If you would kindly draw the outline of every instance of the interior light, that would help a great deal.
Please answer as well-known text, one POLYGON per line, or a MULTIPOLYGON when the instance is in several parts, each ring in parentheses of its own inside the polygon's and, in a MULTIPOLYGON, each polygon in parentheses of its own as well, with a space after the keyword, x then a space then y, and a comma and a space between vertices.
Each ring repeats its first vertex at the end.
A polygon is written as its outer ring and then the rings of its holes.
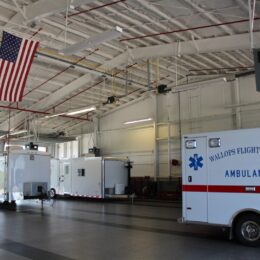
POLYGON ((145 118, 147 119, 142 119, 130 121, 124 122, 125 125, 130 124, 138 123, 152 121, 152 118, 145 118))
POLYGON ((43 118, 45 118, 47 119, 55 117, 66 114, 67 113, 56 113, 58 114, 48 115, 43 118))
POLYGON ((10 135, 17 135, 25 133, 27 133, 27 130, 18 130, 20 131, 12 132, 11 131, 10 135))
POLYGON ((96 110, 96 107, 94 106, 86 108, 85 108, 78 110, 66 113, 66 115, 70 115, 69 116, 83 113, 90 112, 96 110))

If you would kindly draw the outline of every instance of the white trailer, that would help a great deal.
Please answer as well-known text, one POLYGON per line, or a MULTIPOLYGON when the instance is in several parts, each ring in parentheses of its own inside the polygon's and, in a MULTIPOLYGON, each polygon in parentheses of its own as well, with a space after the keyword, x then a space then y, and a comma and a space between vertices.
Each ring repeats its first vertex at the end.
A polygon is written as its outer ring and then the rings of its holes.
POLYGON ((21 151, 10 151, 8 158, 7 177, 7 188, 8 200, 9 202, 19 200, 30 198, 37 198, 47 194, 50 187, 50 154, 41 152, 38 151, 25 150, 21 151))
POLYGON ((129 176, 127 165, 127 159, 102 157, 81 157, 77 158, 60 160, 59 165, 61 166, 57 168, 57 161, 52 160, 52 180, 51 187, 52 195, 58 194, 59 195, 67 195, 79 197, 99 198, 102 199, 125 194, 125 190, 128 186, 129 176))
POLYGON ((233 235, 242 243, 253 246, 260 244, 260 129, 244 129, 238 130, 187 135, 183 136, 182 144, 183 172, 183 222, 204 223, 229 227, 233 235))

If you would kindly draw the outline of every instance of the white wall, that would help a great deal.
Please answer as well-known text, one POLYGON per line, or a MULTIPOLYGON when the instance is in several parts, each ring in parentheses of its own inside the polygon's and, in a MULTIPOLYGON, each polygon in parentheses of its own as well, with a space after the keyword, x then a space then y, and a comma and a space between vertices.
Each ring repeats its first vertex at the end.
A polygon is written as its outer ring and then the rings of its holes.
MULTIPOLYGON (((180 159, 180 134, 224 130, 240 128, 245 128, 260 127, 260 93, 256 91, 254 75, 251 76, 241 77, 232 82, 226 82, 222 79, 208 81, 190 85, 181 88, 185 90, 179 93, 168 93, 165 95, 149 96, 130 105, 119 109, 114 112, 102 117, 99 121, 99 132, 96 134, 86 134, 79 137, 79 142, 81 154, 87 154, 90 147, 100 146, 102 155, 107 156, 128 156, 134 163, 132 176, 154 176, 156 172, 159 177, 180 176, 181 172, 180 167, 169 167, 169 159, 180 159), (157 112, 157 128, 151 122, 126 126, 122 123, 132 120, 151 117, 156 119, 156 110, 157 112), (181 117, 181 128, 179 128, 179 114, 181 117), (157 157, 158 163, 156 168, 155 162, 157 157), (240 106, 233 107, 239 102, 240 106), (167 137, 170 132, 170 139, 167 137)), ((59 148, 59 157, 65 156, 69 156, 68 148, 61 144, 59 148)), ((75 154, 73 149, 69 149, 71 153, 75 154)))
MULTIPOLYGON (((254 75, 241 78, 231 82, 226 82, 222 79, 195 84, 196 88, 181 92, 180 97, 181 134, 234 129, 238 127, 245 128, 256 127, 260 127, 260 94, 256 91, 254 75), (249 104, 255 102, 259 102, 259 104, 242 106, 233 108, 227 107, 236 104, 240 98, 240 104, 249 104), (241 116, 241 126, 236 122, 241 116)), ((103 155, 112 156, 127 156, 134 161, 133 176, 154 176, 155 130, 151 123, 125 127, 122 122, 135 119, 151 117, 155 118, 155 102, 153 97, 148 97, 144 100, 133 104, 108 115, 100 119, 100 144, 103 155)), ((170 142, 170 159, 180 159, 179 124, 179 98, 178 93, 169 93, 165 95, 157 95, 158 116, 157 123, 157 143, 159 166, 158 173, 159 177, 165 177, 169 176, 168 163, 169 159, 168 152, 170 142), (169 143, 168 136, 168 124, 170 121, 170 134, 171 138, 169 143)), ((170 175, 174 176, 178 176, 182 173, 180 167, 171 167, 170 175)))

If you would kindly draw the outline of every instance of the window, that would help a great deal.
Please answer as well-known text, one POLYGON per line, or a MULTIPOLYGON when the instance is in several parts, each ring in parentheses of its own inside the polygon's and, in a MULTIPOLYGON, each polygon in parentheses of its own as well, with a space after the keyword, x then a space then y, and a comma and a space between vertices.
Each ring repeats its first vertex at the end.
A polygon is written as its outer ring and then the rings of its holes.
POLYGON ((210 138, 209 141, 209 147, 212 148, 220 147, 221 145, 221 143, 220 138, 210 138))
POLYGON ((196 140, 187 140, 185 143, 186 150, 187 149, 195 149, 197 146, 196 140))

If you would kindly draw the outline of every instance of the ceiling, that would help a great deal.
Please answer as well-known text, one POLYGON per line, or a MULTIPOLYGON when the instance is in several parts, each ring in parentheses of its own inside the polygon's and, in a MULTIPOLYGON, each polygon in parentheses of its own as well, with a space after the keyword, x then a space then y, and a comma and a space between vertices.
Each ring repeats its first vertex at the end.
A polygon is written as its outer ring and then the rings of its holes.
MULTIPOLYGON (((22 37, 40 40, 40 47, 34 60, 27 82, 23 101, 18 103, 0 102, 1 109, 0 116, 0 131, 27 129, 40 133, 64 132, 68 135, 76 135, 92 126, 92 120, 145 96, 152 90, 156 90, 157 84, 165 84, 172 87, 197 80, 203 80, 222 75, 252 70, 253 63, 248 34, 244 45, 235 37, 250 32, 248 0, 227 0, 223 1, 213 0, 131 0, 120 1, 116 0, 97 1, 75 0, 75 9, 69 8, 70 0, 57 1, 43 0, 0 0, 0 23, 1 29, 22 37), (115 27, 119 26, 123 28, 123 33, 120 38, 106 42, 92 49, 86 50, 71 56, 66 56, 59 54, 60 49, 115 27), (70 117, 61 116, 45 119, 46 115, 60 113, 92 105, 96 104, 97 110, 89 113, 70 117), (108 96, 115 96, 117 101, 111 104, 106 103, 108 96), (150 71, 150 89, 147 81, 148 59, 150 71), (56 6, 57 2, 62 2, 64 6, 56 6), (224 42, 228 43, 224 47, 220 46, 224 42), (34 8, 40 3, 41 8, 34 8), (157 49, 146 48, 153 46, 157 49)), ((255 34, 260 33, 260 2, 256 0, 254 30, 255 34)))

